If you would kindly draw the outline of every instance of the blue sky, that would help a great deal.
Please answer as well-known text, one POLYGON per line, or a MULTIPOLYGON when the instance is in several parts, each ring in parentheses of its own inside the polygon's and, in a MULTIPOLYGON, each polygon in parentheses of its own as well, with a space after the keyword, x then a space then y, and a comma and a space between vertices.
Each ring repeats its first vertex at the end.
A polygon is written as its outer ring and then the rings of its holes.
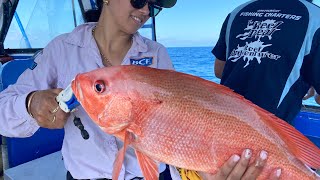
MULTIPOLYGON (((218 39, 222 24, 226 16, 235 8, 248 0, 178 0, 177 4, 172 8, 163 10, 156 18, 157 24, 156 22, 157 41, 168 47, 193 47, 200 46, 213 47, 218 39)), ((62 33, 71 32, 74 27, 71 1, 59 0, 52 0, 48 1, 38 0, 29 0, 25 1, 20 1, 17 9, 24 28, 33 48, 39 48, 43 47, 53 38, 62 33)), ((12 25, 8 33, 5 43, 5 48, 27 48, 26 44, 19 29, 17 22, 14 20, 12 25)), ((315 4, 320 5, 320 0, 314 0, 315 4)), ((152 38, 149 30, 146 37, 152 38)), ((76 17, 81 17, 80 10, 75 12, 79 12, 76 17)), ((76 19, 80 20, 81 18, 76 19)))
MULTIPOLYGON (((156 20, 157 40, 161 43, 167 47, 178 47, 201 46, 214 46, 219 36, 220 29, 225 18, 228 14, 230 12, 239 5, 249 0, 178 0, 177 4, 173 8, 169 9, 165 9, 157 16, 156 20)), ((314 3, 320 5, 320 0, 314 0, 314 3)))

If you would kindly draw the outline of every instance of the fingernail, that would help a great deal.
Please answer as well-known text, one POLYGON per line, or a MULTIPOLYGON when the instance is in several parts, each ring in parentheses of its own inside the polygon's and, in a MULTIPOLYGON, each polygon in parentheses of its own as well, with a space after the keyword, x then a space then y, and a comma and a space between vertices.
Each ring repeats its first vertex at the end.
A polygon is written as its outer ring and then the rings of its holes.
POLYGON ((233 162, 238 162, 240 160, 240 156, 238 155, 233 155, 233 159, 232 157, 233 162))
POLYGON ((263 149, 260 153, 260 157, 262 160, 266 160, 268 155, 269 154, 265 151, 263 149))
POLYGON ((279 177, 280 177, 280 176, 282 172, 282 170, 281 169, 277 169, 276 172, 276 176, 279 177))
POLYGON ((245 158, 248 159, 250 158, 252 154, 250 149, 246 149, 245 152, 245 158))

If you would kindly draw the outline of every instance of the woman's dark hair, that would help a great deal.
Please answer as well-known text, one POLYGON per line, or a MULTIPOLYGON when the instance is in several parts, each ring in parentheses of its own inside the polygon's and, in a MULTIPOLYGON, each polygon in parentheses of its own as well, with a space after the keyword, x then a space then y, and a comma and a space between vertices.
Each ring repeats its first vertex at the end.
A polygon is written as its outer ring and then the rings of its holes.
POLYGON ((103 0, 96 0, 97 9, 101 11, 99 12, 101 12, 103 5, 103 0))
POLYGON ((97 22, 99 19, 102 9, 103 4, 103 0, 96 0, 96 3, 97 9, 93 9, 89 10, 84 13, 84 18, 86 22, 97 22))

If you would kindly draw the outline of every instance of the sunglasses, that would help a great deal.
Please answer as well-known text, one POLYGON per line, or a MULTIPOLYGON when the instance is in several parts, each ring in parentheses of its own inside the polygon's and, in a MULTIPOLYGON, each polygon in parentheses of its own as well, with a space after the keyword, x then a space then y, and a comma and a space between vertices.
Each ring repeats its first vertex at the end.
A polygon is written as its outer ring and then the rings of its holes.
POLYGON ((148 7, 150 12, 149 15, 150 17, 154 17, 158 15, 162 9, 162 7, 159 7, 161 6, 155 4, 155 2, 150 2, 150 0, 130 0, 132 7, 136 8, 134 9, 139 9, 143 8, 148 2, 148 7))

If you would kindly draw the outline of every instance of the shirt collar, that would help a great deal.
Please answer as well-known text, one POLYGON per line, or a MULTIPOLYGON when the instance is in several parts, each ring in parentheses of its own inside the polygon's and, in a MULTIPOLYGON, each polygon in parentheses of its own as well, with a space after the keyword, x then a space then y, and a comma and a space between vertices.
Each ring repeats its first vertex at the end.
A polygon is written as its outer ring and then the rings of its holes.
POLYGON ((141 36, 139 32, 136 32, 133 36, 133 44, 132 48, 133 47, 135 51, 139 52, 143 52, 143 53, 148 51, 148 47, 146 43, 145 42, 145 38, 141 36))

